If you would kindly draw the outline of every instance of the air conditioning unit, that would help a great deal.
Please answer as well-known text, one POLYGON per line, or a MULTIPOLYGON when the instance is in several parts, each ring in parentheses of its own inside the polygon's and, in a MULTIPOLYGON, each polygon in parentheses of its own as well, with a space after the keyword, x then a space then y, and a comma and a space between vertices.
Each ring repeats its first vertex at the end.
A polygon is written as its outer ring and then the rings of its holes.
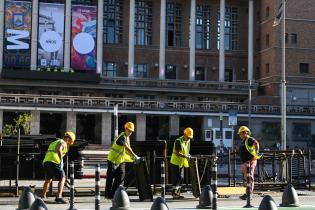
POLYGON ((212 141, 213 139, 213 130, 205 130, 205 141, 212 141))

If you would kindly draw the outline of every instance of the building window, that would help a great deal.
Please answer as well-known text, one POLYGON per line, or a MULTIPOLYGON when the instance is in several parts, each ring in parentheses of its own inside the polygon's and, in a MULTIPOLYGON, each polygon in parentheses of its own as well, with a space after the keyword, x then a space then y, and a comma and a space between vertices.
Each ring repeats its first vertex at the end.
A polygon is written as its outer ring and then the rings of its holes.
POLYGON ((268 48, 270 43, 269 42, 269 34, 266 34, 265 43, 266 41, 266 48, 268 48))
POLYGON ((292 126, 293 126, 292 133, 292 140, 295 141, 310 141, 311 139, 311 124, 309 123, 293 123, 292 126))
POLYGON ((134 69, 135 67, 135 77, 140 78, 147 78, 148 74, 148 65, 146 64, 135 64, 134 69))
POLYGON ((268 73, 270 72, 270 64, 268 63, 266 64, 265 65, 265 72, 268 73))
POLYGON ((105 64, 104 62, 103 76, 108 77, 116 77, 117 75, 117 65, 116 63, 106 62, 105 64))
POLYGON ((268 5, 266 8, 266 17, 265 15, 266 19, 268 18, 270 14, 270 9, 268 5))
POLYGON ((287 45, 288 41, 288 33, 285 33, 285 42, 287 45))
MULTIPOLYGON (((224 40, 225 46, 225 50, 237 50, 239 46, 238 47, 239 41, 239 36, 238 32, 239 28, 239 12, 238 8, 232 7, 226 7, 225 12, 225 24, 224 22, 225 30, 225 42, 224 40)), ((217 29, 218 36, 217 45, 217 49, 219 49, 220 43, 220 13, 218 10, 218 31, 217 29)))
POLYGON ((104 25, 104 43, 109 44, 114 44, 121 43, 122 41, 122 27, 123 17, 122 19, 123 4, 122 0, 104 0, 104 13, 103 17, 104 25))
POLYGON ((196 48, 199 49, 210 49, 210 6, 206 5, 197 5, 196 10, 196 48))
POLYGON ((291 35, 291 43, 292 45, 296 45, 297 43, 297 34, 293 33, 291 35))
POLYGON ((151 45, 152 43, 152 1, 150 0, 136 0, 136 4, 135 9, 136 9, 135 18, 135 44, 138 45, 151 45))
POLYGON ((307 63, 300 63, 299 65, 300 73, 309 73, 309 64, 307 63))
POLYGON ((176 79, 176 66, 174 65, 165 65, 165 78, 168 79, 176 79))
POLYGON ((167 39, 167 46, 172 47, 181 47, 182 45, 182 5, 178 3, 170 2, 168 3, 167 4, 167 35, 166 33, 167 39))
POLYGON ((231 69, 225 69, 224 76, 224 81, 227 82, 232 82, 233 80, 233 70, 231 69))
POLYGON ((195 80, 201 80, 201 81, 205 80, 205 67, 199 67, 201 66, 195 68, 195 80))
MULTIPOLYGON (((87 5, 92 5, 92 0, 72 0, 72 2, 71 0, 72 4, 76 4, 87 5)), ((57 2, 55 1, 49 1, 55 3, 57 2)), ((41 2, 43 2, 42 0, 41 2)))

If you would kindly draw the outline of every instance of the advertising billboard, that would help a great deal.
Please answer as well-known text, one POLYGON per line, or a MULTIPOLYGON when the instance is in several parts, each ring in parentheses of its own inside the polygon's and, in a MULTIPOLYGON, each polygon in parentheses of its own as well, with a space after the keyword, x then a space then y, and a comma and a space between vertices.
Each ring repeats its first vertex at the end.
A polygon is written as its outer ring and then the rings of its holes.
POLYGON ((96 33, 97 23, 96 25, 97 10, 95 6, 72 5, 72 29, 71 36, 72 40, 71 47, 71 68, 76 71, 83 72, 96 72, 96 33))
POLYGON ((30 66, 31 46, 31 41, 30 37, 31 31, 31 27, 32 7, 31 2, 19 1, 5 0, 5 15, 4 38, 3 61, 4 68, 28 68, 28 70, 30 66))
POLYGON ((38 34, 38 56, 37 58, 38 64, 41 68, 50 67, 62 67, 64 62, 64 5, 62 4, 44 3, 40 3, 39 6, 38 34))

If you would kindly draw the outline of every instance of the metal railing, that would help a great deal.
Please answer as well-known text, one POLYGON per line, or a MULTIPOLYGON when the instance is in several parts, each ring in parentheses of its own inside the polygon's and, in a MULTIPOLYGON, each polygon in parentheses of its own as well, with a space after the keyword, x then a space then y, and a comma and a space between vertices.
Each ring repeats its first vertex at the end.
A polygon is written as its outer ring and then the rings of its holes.
MULTIPOLYGON (((166 101, 125 98, 94 97, 82 96, 73 96, 51 95, 14 94, 10 94, 0 93, 0 105, 5 106, 18 106, 49 107, 81 108, 90 109, 112 109, 117 104, 120 109, 132 110, 167 111, 200 112, 227 112, 230 110, 238 111, 240 113, 248 113, 248 104, 243 103, 223 102, 215 102, 211 101, 207 102, 179 101, 166 101)), ((276 114, 280 113, 280 106, 276 105, 251 105, 252 113, 271 114, 271 113, 276 114)), ((306 106, 288 105, 287 110, 288 114, 302 114, 306 115, 315 113, 315 106, 306 106)))

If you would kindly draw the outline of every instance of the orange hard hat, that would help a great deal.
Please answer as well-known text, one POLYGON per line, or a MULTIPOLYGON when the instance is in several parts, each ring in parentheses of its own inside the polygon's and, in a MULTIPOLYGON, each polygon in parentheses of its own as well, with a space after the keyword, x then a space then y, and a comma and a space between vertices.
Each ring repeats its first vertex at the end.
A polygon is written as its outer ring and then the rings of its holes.
POLYGON ((131 122, 127 122, 126 124, 125 122, 124 128, 129 130, 133 132, 134 132, 135 126, 134 127, 134 123, 131 122))
POLYGON ((189 138, 193 138, 193 129, 189 127, 188 127, 184 130, 184 134, 189 138))

